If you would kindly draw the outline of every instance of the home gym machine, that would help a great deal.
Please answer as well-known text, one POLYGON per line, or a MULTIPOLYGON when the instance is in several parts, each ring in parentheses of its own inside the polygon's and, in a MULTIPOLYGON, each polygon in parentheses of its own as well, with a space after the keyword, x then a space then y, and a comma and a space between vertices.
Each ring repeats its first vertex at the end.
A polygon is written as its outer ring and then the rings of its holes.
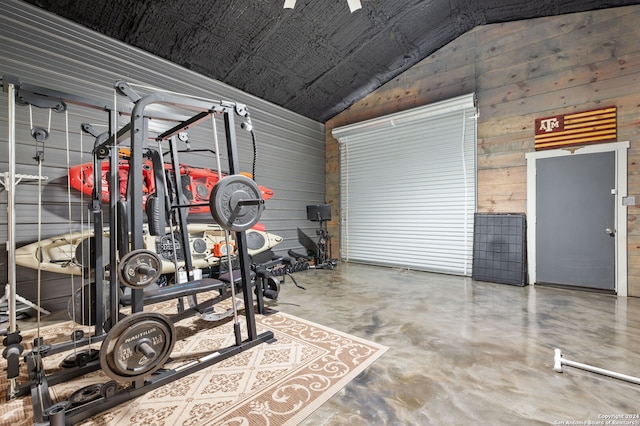
MULTIPOLYGON (((223 101, 211 101, 170 92, 156 91, 141 97, 127 82, 116 81, 114 102, 90 99, 24 83, 12 76, 3 76, 3 86, 9 94, 9 104, 32 105, 41 108, 65 108, 69 104, 106 112, 109 130, 104 133, 96 132, 90 124, 84 123, 82 129, 95 137, 93 177, 95 186, 88 208, 93 220, 93 240, 76 256, 90 266, 90 275, 94 281, 95 309, 87 323, 96 329, 90 337, 78 328, 66 342, 50 344, 40 335, 34 340, 32 348, 25 351, 14 319, 6 332, 4 357, 8 360, 7 376, 10 381, 9 398, 32 395, 35 424, 52 425, 75 424, 101 412, 214 364, 274 338, 273 332, 256 333, 253 291, 255 286, 258 312, 263 311, 261 281, 253 278, 247 248, 246 231, 258 222, 264 206, 259 187, 252 179, 240 174, 236 136, 236 117, 241 118, 243 130, 252 129, 246 105, 223 101), (230 269, 226 277, 198 278, 190 262, 186 215, 189 206, 183 204, 179 171, 172 178, 178 180, 171 191, 160 157, 163 144, 167 144, 175 170, 179 170, 178 155, 179 133, 203 123, 211 122, 217 170, 222 170, 216 120, 223 120, 229 173, 219 180, 209 197, 210 209, 215 220, 224 230, 226 242, 234 238, 240 270, 230 269), (196 359, 174 368, 164 368, 176 341, 175 323, 195 314, 206 320, 212 306, 225 299, 231 299, 235 344, 206 354, 196 354, 196 359), (152 293, 144 291, 160 277, 161 262, 157 254, 143 248, 145 232, 165 232, 170 228, 173 244, 179 242, 184 253, 186 280, 152 293), (109 203, 108 253, 103 253, 103 210, 101 198, 101 161, 110 160, 110 188, 119 188, 118 155, 120 145, 127 140, 131 148, 126 198, 120 199, 113 190, 109 203), (113 380, 79 389, 66 400, 54 403, 48 387, 100 369, 113 380), (149 145, 156 143, 154 164, 158 167, 155 198, 143 208, 142 193, 143 155, 149 155, 149 145), (77 352, 69 367, 60 372, 46 374, 43 359, 47 356, 90 345, 100 343, 99 356, 92 356, 91 350, 77 352), (171 315, 143 310, 147 304, 169 300, 177 300, 177 314, 171 315), (246 339, 242 334, 236 299, 237 291, 242 291, 246 323, 246 339), (18 383, 21 358, 25 362, 29 378, 29 383, 18 383), (150 132, 150 121, 167 123, 163 130, 150 132), (118 116, 131 117, 127 124, 118 129, 118 116), (207 301, 198 301, 195 295, 217 294, 207 301), (124 304, 130 308, 130 313, 121 312, 124 304), (189 300, 188 308, 182 304, 183 297, 189 300)), ((11 282, 11 292, 15 295, 15 282, 11 282)), ((232 265, 230 253, 227 262, 232 265)))
POLYGON ((306 206, 307 220, 319 223, 319 228, 315 231, 318 238, 317 242, 307 235, 299 228, 297 229, 299 243, 308 251, 306 256, 289 249, 289 255, 299 260, 310 259, 314 265, 309 268, 322 269, 334 269, 337 264, 336 260, 331 258, 331 236, 328 231, 325 223, 331 220, 331 204, 321 204, 319 205, 310 205, 306 206))

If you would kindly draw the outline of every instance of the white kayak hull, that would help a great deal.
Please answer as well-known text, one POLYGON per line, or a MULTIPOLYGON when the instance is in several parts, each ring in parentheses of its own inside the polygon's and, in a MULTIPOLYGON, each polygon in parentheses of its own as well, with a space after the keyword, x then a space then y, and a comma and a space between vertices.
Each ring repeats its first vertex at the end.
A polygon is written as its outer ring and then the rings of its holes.
MULTIPOLYGON (((93 236, 93 231, 87 230, 57 236, 32 243, 16 249, 15 254, 16 264, 24 267, 62 274, 83 275, 82 259, 78 259, 79 246, 85 241, 85 248, 87 240, 93 236)), ((221 257, 226 257, 227 249, 225 242, 225 232, 218 224, 188 224, 189 242, 193 267, 202 269, 219 265, 221 257)), ((142 248, 157 253, 162 261, 162 274, 175 273, 176 265, 173 247, 178 240, 178 235, 171 239, 171 229, 167 227, 165 236, 155 236, 144 233, 142 248)), ((272 248, 283 241, 282 237, 271 233, 253 229, 246 231, 248 255, 256 255, 272 248)), ((229 232, 231 249, 235 251, 235 233, 229 232)), ((182 250, 178 250, 178 269, 184 265, 184 261, 179 259, 182 250)), ((109 229, 104 227, 103 234, 108 243, 109 229)), ((108 248, 104 248, 105 257, 108 258, 108 248)))

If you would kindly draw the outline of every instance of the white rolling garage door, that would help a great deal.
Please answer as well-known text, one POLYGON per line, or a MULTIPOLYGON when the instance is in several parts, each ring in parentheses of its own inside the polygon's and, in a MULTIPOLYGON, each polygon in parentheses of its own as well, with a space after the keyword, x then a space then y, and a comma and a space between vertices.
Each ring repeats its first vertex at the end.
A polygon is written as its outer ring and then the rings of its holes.
POLYGON ((341 260, 462 275, 470 275, 472 269, 473 219, 476 208, 476 112, 474 95, 470 94, 442 102, 379 118, 334 129, 333 136, 340 141, 341 155, 341 236, 341 260))

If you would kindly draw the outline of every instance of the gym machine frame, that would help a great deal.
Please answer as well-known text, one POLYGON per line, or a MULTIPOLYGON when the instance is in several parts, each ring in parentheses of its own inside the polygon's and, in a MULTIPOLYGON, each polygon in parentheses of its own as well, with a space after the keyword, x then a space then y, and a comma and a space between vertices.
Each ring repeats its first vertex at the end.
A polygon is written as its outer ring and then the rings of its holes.
MULTIPOLYGON (((229 177, 240 173, 234 115, 250 119, 245 105, 223 101, 210 102, 159 91, 140 98, 125 82, 116 81, 116 90, 134 103, 132 111, 126 107, 86 98, 24 83, 12 76, 3 76, 3 86, 9 84, 16 89, 15 97, 26 103, 43 108, 57 108, 68 103, 106 111, 109 119, 109 134, 97 135, 94 150, 94 192, 89 208, 94 218, 95 249, 91 259, 96 284, 104 280, 102 244, 102 222, 100 161, 109 155, 109 148, 127 140, 131 143, 131 153, 128 179, 128 229, 130 247, 120 248, 132 252, 143 247, 143 211, 142 190, 143 153, 149 136, 148 127, 150 118, 178 122, 173 127, 155 138, 159 142, 172 139, 179 133, 215 115, 223 115, 229 170, 229 177), (156 104, 194 112, 191 117, 145 112, 148 107, 156 104), (121 129, 117 130, 117 114, 130 115, 132 120, 121 129)), ((11 383, 7 398, 31 394, 36 424, 51 425, 73 424, 226 359, 260 344, 274 340, 273 332, 268 331, 258 335, 256 329, 251 273, 245 231, 235 229, 235 241, 237 245, 248 339, 243 340, 238 321, 234 323, 235 345, 212 352, 186 364, 170 369, 159 369, 161 365, 146 374, 132 375, 128 388, 118 389, 117 381, 108 382, 102 386, 97 397, 88 402, 76 405, 63 401, 53 404, 48 387, 100 369, 99 360, 91 360, 62 372, 45 375, 42 358, 56 353, 102 341, 101 351, 109 348, 107 337, 102 327, 105 319, 101 309, 96 309, 95 336, 85 337, 81 330, 71 336, 71 341, 46 346, 42 337, 24 357, 29 374, 30 384, 16 385, 18 367, 15 357, 8 361, 8 377, 11 383), (16 372, 15 377, 9 377, 9 371, 16 372)), ((114 260, 110 264, 109 318, 119 319, 120 304, 118 298, 118 266, 114 260)), ((161 328, 165 325, 154 317, 154 313, 144 313, 144 296, 142 288, 133 288, 131 296, 131 315, 154 323, 161 328)), ((167 332, 174 331, 172 324, 230 296, 217 297, 170 317, 171 323, 166 325, 167 332)), ((110 196, 110 230, 115 229, 118 206, 117 196, 110 196)), ((117 181, 118 154, 111 152, 111 184, 117 181)), ((22 340, 16 326, 8 334, 7 342, 12 342, 15 348, 22 340)), ((116 259, 116 232, 110 232, 110 259, 116 259)), ((103 286, 95 284, 96 301, 104 300, 103 286)), ((184 206, 177 206, 180 225, 186 227, 186 215, 179 214, 184 206)), ((256 291, 259 311, 263 308, 260 291, 256 291)), ((261 200, 240 200, 248 205, 261 203, 261 200)), ((192 277, 189 256, 185 256, 188 273, 192 277)), ((90 126, 83 124, 83 130, 91 132, 90 126)), ((175 152, 175 144, 171 141, 171 150, 175 152)), ((232 278, 229 286, 237 285, 232 278)), ((110 330, 119 326, 115 321, 110 330)))

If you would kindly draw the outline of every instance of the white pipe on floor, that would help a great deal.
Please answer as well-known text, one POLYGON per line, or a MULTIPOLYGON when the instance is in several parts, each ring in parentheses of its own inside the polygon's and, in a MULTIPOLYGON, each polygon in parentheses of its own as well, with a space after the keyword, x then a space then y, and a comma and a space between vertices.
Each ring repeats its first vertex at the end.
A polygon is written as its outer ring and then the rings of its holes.
POLYGON ((585 364, 572 361, 563 358, 560 349, 554 349, 554 371, 561 373, 563 372, 562 365, 566 365, 603 375, 630 382, 636 384, 640 384, 640 378, 635 377, 592 366, 585 364))

